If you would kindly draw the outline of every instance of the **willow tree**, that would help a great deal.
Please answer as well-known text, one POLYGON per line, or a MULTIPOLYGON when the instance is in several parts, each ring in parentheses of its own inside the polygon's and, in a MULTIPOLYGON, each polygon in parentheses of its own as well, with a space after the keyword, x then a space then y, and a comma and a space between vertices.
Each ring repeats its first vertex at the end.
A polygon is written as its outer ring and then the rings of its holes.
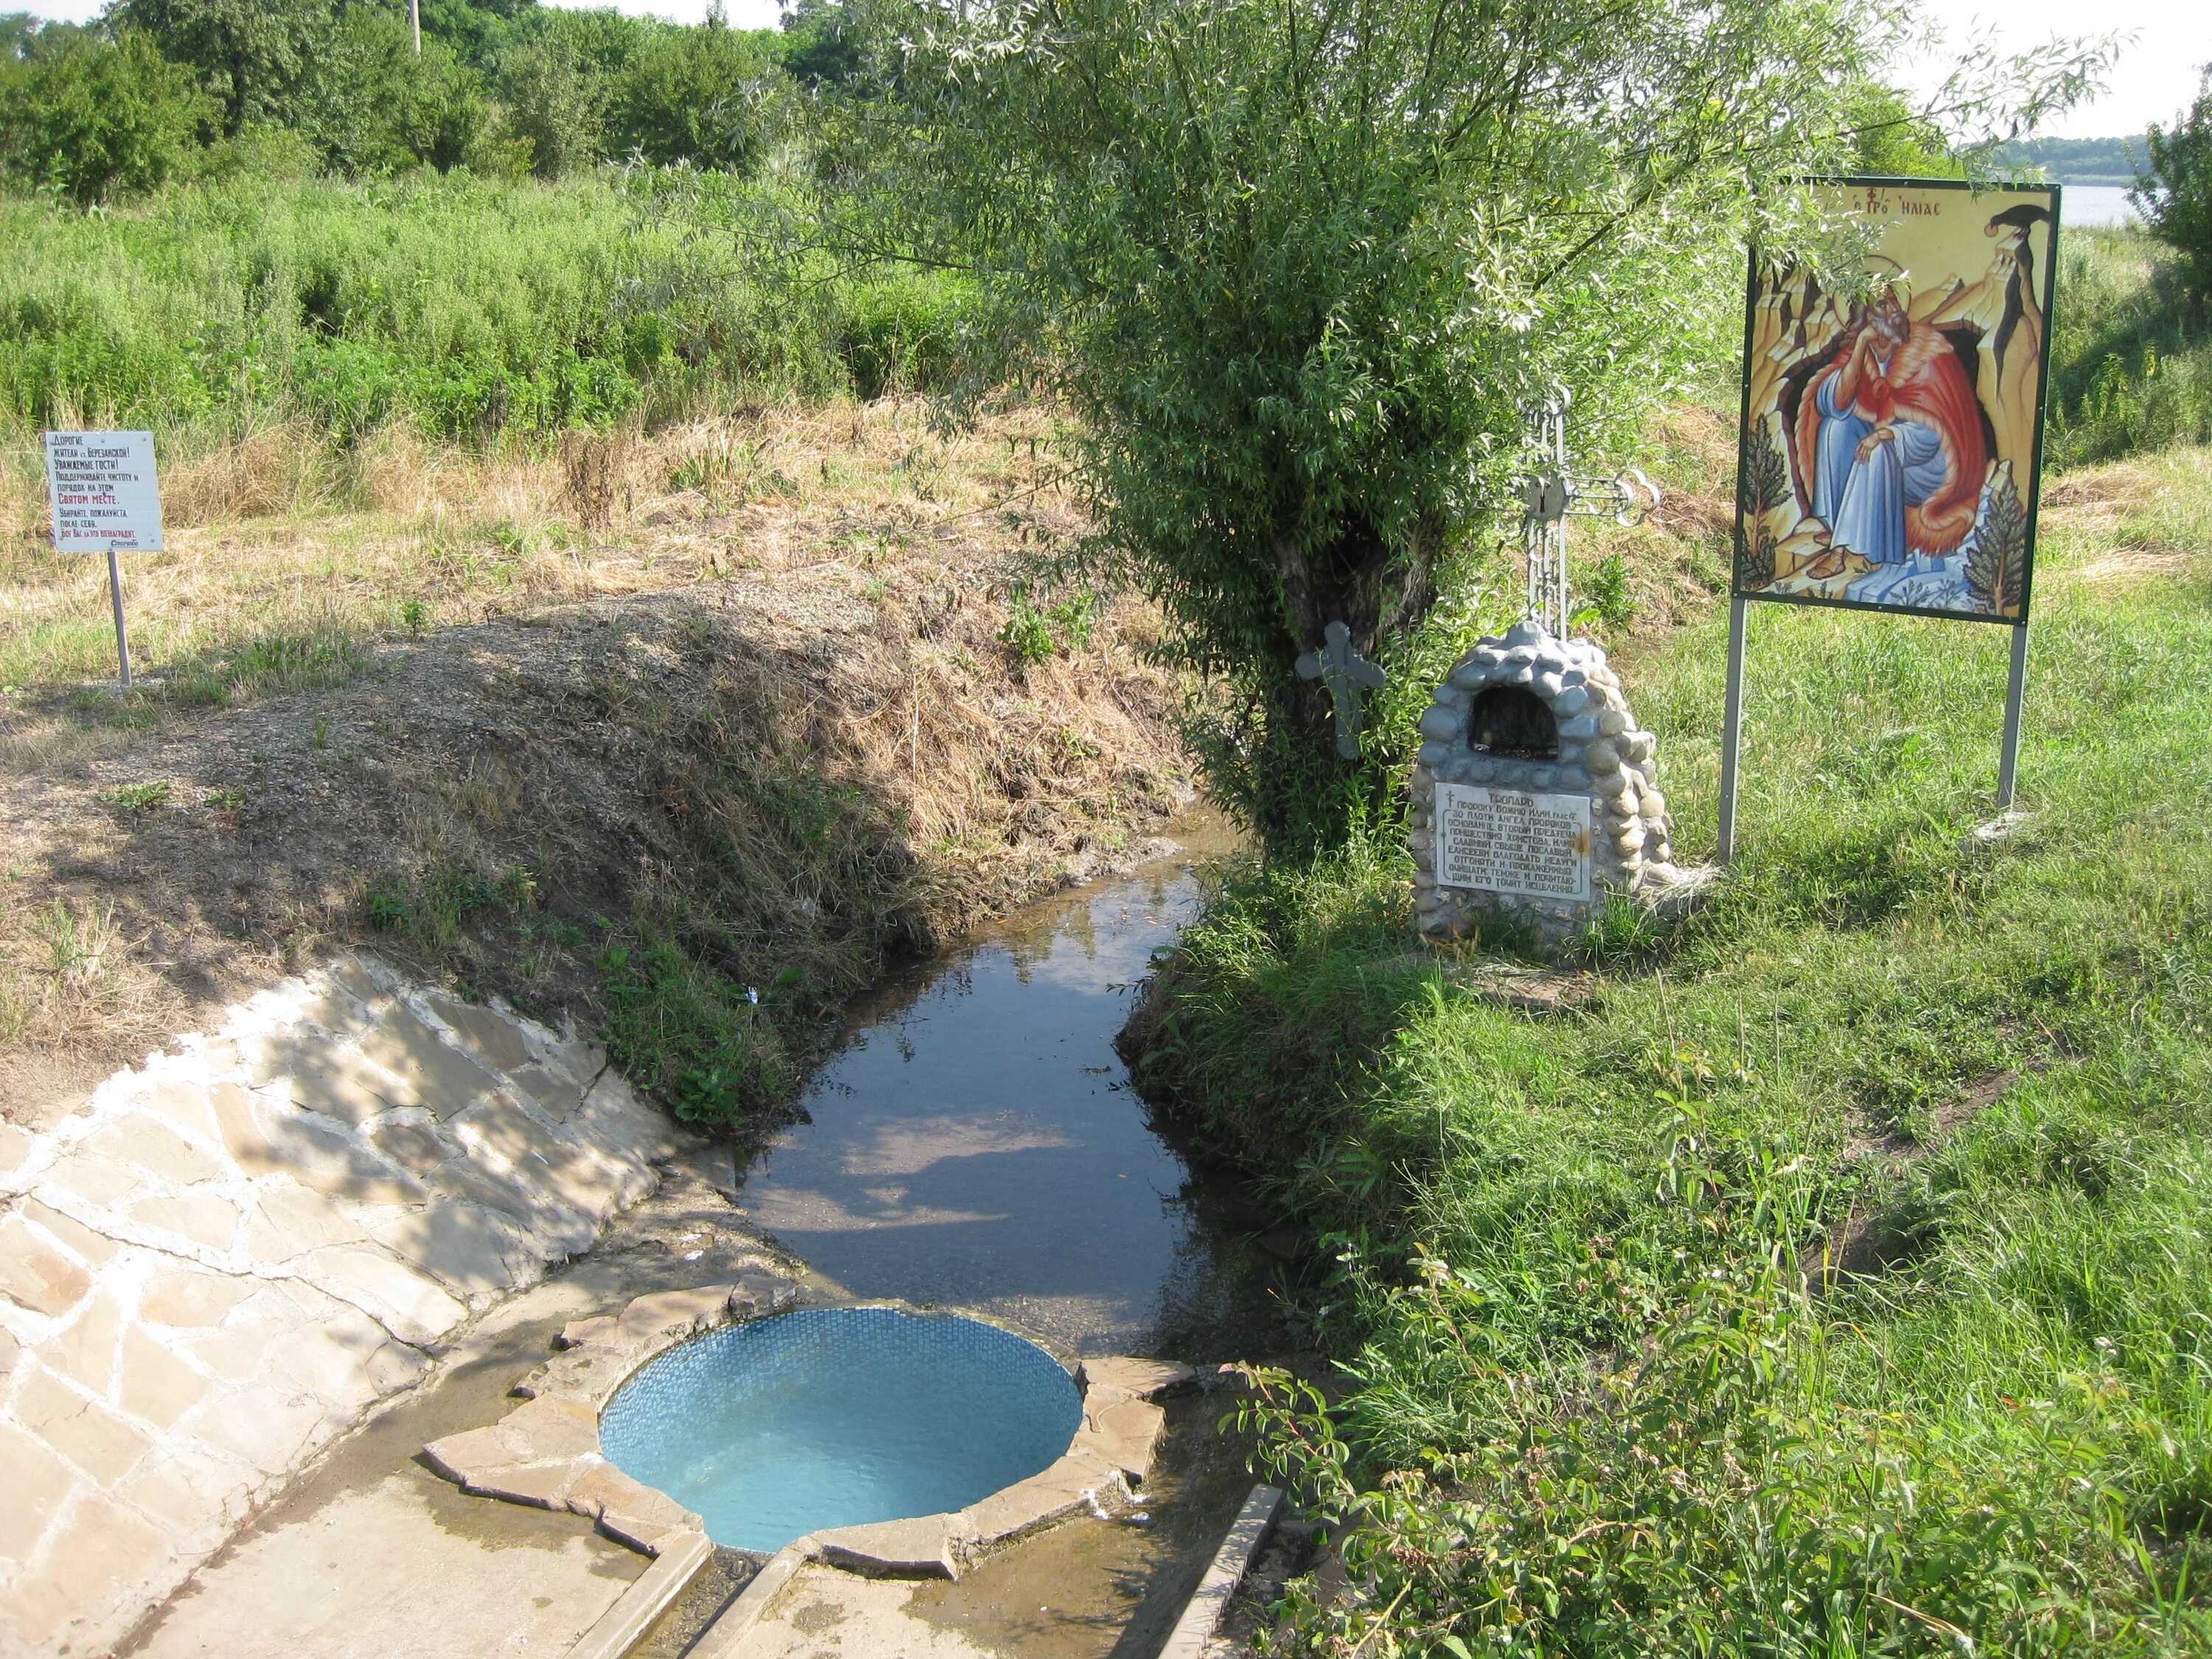
POLYGON ((1161 603, 1178 656, 1221 690, 1200 736, 1213 787, 1279 852, 1325 843, 1383 782, 1382 746, 1340 763, 1322 690, 1294 675, 1294 658, 1341 618, 1364 653, 1385 659, 1413 650, 1510 468, 1526 399, 1558 382, 1601 418, 1674 380, 1701 352, 1710 369, 1741 293, 1741 233, 1760 184, 1846 160, 1863 93, 1902 27, 1882 0, 855 0, 856 31, 876 55, 841 154, 860 157, 823 204, 846 251, 968 270, 1029 372, 1048 382, 1072 416, 1071 439, 1109 567, 1161 603))

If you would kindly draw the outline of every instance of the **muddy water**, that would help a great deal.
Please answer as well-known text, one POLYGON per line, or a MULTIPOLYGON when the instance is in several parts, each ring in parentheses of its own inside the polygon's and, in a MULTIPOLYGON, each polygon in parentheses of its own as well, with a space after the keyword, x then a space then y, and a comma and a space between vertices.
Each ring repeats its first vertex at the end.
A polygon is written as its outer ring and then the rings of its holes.
POLYGON ((852 1295, 979 1310, 1080 1352, 1138 1352, 1190 1360, 1256 1357, 1273 1338, 1263 1263, 1254 1259, 1233 1192, 1194 1171, 1152 1122, 1111 1044, 1151 957, 1193 915, 1199 896, 1194 862, 1226 848, 1219 826, 1208 823, 1184 837, 1185 854, 1039 902, 891 981, 855 1011, 848 1041, 805 1093, 806 1120, 776 1142, 747 1176, 738 1201, 750 1219, 852 1295))

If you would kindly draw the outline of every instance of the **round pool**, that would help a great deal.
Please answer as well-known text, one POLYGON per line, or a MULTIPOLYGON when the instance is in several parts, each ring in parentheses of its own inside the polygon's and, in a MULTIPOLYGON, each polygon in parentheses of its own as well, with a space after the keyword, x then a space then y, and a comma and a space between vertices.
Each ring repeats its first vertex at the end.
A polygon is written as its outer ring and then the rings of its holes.
POLYGON ((972 1319, 877 1309, 802 1310, 722 1328, 659 1354, 623 1386, 600 1415, 603 1452, 621 1469, 700 1514, 716 1544, 769 1553, 811 1530, 954 1510, 1047 1468, 1064 1453, 1081 1415, 1073 1379, 1046 1352, 1010 1333, 972 1319))

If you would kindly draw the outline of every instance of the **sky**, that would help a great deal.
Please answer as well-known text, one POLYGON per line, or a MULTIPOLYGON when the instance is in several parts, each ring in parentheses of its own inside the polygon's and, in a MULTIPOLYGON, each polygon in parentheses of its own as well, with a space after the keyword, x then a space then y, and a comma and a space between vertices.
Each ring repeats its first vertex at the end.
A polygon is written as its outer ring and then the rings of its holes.
MULTIPOLYGON (((2075 138, 2138 134, 2148 121, 2168 122, 2185 109, 2196 91, 2198 67, 2212 60, 2212 6, 2204 0, 1922 0, 1921 12, 1942 28, 1954 52, 1973 41, 1992 35, 2002 51, 2019 51, 2059 34, 2113 31, 2133 33, 2103 95, 2045 125, 2043 135, 2075 138)), ((105 0, 0 0, 0 11, 21 9, 59 20, 82 21, 100 10, 105 0)), ((620 9, 696 22, 705 15, 709 0, 615 0, 620 9)), ((730 22, 742 27, 775 27, 778 19, 777 0, 726 0, 730 22)), ((1936 53, 1900 69, 1900 79, 1917 90, 1930 91, 1944 79, 1948 60, 1936 53)), ((595 0, 552 0, 556 3, 592 3, 595 0)))

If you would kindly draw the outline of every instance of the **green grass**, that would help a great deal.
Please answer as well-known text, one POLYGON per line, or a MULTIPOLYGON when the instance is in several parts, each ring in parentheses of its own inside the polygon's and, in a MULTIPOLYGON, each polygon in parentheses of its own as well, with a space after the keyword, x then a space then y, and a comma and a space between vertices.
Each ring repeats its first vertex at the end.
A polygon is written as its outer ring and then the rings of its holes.
POLYGON ((2189 320, 2181 300, 2179 264, 2171 252, 2139 228, 2065 230, 2063 233, 2051 354, 2050 447, 2061 461, 2093 461, 2172 444, 2212 442, 2212 327, 2189 320))
MULTIPOLYGON (((2049 520, 2021 776, 2033 822, 2012 842, 1965 851, 1963 833, 1990 813, 2007 638, 2002 629, 1772 608, 1753 615, 1742 861, 1717 901, 1673 931, 1616 928, 1584 947, 1599 992, 1580 1012, 1537 1018, 1478 1000, 1408 953, 1407 864, 1393 843, 1227 882, 1140 1014, 1145 1081, 1261 1171, 1331 1266, 1314 1316, 1343 1368, 1329 1410, 1279 1376, 1259 1409, 1279 1466, 1344 1523, 1350 1588, 1331 1602, 1294 1586, 1281 1649, 1333 1655, 2185 1654, 2212 1644, 2212 944, 2211 730, 2212 457, 2166 456, 2111 479, 2118 521, 2049 520), (2110 552, 2195 550, 2114 575, 2110 552), (1850 1272, 1821 1285, 1823 1250, 1850 1239, 1850 1272)), ((1633 659, 1626 671, 1689 848, 1710 844, 1724 629, 1708 619, 1633 659)))
POLYGON ((398 182, 238 180, 179 187, 140 207, 90 216, 41 199, 0 197, 0 425, 130 424, 167 432, 238 431, 295 416, 341 437, 398 421, 437 436, 475 441, 600 423, 635 411, 652 421, 713 397, 876 392, 950 374, 956 297, 943 282, 811 283, 762 277, 741 261, 736 224, 768 201, 758 191, 716 176, 646 170, 627 181, 603 173, 550 185, 422 174, 398 182))

